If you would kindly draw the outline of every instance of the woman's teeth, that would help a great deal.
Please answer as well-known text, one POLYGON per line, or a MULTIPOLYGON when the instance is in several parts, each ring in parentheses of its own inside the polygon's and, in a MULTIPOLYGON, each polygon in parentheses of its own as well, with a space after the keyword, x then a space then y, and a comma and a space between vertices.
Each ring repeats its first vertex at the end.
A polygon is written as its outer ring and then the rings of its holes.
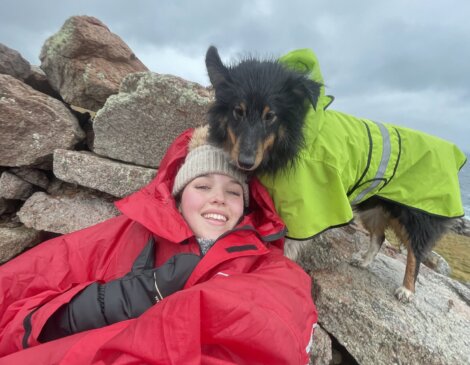
POLYGON ((206 214, 204 214, 203 217, 208 219, 212 219, 225 222, 227 221, 227 217, 224 216, 220 214, 210 213, 206 214))

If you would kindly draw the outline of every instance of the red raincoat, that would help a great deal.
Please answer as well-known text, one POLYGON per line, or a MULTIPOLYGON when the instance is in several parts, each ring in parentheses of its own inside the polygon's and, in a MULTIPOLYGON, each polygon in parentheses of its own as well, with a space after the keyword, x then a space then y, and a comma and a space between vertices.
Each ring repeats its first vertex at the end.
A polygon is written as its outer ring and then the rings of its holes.
POLYGON ((108 282, 129 272, 133 262, 152 234, 156 239, 156 266, 160 265, 173 255, 183 252, 201 252, 193 234, 176 208, 171 189, 176 172, 184 160, 192 131, 186 131, 173 143, 162 162, 157 176, 149 185, 117 203, 122 215, 91 227, 52 239, 43 243, 5 264, 0 269, 0 364, 200 364, 307 364, 312 331, 318 317, 311 296, 311 279, 298 265, 283 256, 282 250, 285 227, 275 211, 269 195, 255 178, 250 183, 250 211, 235 229, 218 240, 198 264, 183 289, 159 302, 138 318, 87 331, 43 344, 38 343, 37 338, 43 325, 55 310, 92 282, 108 282))

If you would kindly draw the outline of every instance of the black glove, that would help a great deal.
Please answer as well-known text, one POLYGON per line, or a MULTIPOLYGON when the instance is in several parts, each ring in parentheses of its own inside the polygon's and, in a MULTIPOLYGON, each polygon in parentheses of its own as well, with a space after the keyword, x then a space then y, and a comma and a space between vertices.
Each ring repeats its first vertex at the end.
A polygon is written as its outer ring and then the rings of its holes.
POLYGON ((78 294, 67 304, 59 308, 48 320, 43 328, 39 337, 41 343, 90 329, 103 327, 107 325, 139 316, 154 304, 170 294, 182 289, 194 269, 201 259, 198 255, 189 253, 179 254, 172 257, 159 268, 154 268, 155 246, 153 236, 134 262, 131 271, 123 277, 104 284, 95 283, 91 284, 78 294))

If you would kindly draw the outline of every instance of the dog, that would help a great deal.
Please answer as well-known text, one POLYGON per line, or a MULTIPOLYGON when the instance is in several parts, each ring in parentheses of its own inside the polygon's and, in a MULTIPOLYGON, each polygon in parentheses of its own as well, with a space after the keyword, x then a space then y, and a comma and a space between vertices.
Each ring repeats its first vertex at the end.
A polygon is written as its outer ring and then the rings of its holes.
MULTIPOLYGON (((366 268, 375 257, 384 241, 386 227, 393 229, 407 249, 407 261, 403 283, 394 293, 400 302, 410 302, 415 292, 415 285, 421 263, 455 218, 464 215, 459 191, 458 172, 466 161, 465 155, 454 145, 438 138, 405 128, 354 117, 327 109, 334 97, 324 95, 324 85, 315 55, 309 50, 294 51, 278 60, 248 57, 232 65, 224 65, 215 47, 211 46, 206 53, 206 64, 208 75, 215 92, 215 100, 208 111, 209 141, 225 149, 237 167, 257 175, 270 193, 278 211, 288 227, 287 237, 302 242, 329 228, 349 224, 355 214, 370 233, 370 243, 366 253, 353 255, 352 264, 366 268)), ((298 250, 285 253, 293 259, 298 250)))

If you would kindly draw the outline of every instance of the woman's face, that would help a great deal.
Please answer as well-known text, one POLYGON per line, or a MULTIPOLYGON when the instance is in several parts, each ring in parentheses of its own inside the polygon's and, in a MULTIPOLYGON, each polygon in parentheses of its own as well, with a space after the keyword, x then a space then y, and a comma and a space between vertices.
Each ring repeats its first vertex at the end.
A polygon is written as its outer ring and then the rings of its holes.
POLYGON ((244 207, 243 194, 243 190, 240 184, 235 180, 228 176, 220 174, 207 174, 199 177, 191 181, 184 189, 182 193, 180 207, 181 213, 196 237, 211 239, 216 239, 225 232, 235 227, 243 213, 244 207))

